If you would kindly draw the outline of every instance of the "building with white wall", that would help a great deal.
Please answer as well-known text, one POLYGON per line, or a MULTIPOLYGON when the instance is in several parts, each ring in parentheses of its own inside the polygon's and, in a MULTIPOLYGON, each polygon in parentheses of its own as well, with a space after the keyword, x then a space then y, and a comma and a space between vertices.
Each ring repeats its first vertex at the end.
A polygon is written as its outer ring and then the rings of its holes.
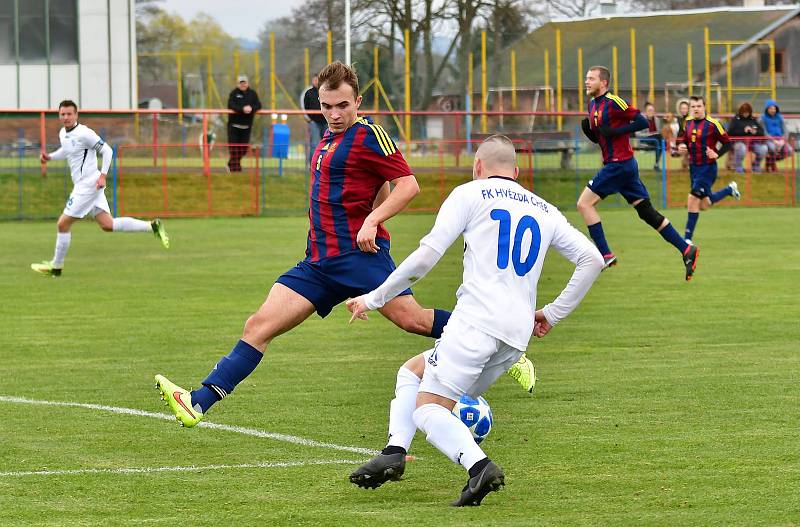
POLYGON ((0 109, 39 108, 54 108, 62 99, 72 99, 83 109, 136 109, 137 97, 135 15, 134 0, 0 0, 0 109))

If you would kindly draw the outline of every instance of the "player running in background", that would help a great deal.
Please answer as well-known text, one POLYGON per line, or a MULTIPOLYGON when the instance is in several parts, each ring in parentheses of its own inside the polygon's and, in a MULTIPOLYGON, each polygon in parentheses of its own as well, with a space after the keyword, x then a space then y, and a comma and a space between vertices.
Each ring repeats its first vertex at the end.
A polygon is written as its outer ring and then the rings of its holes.
POLYGON ((105 232, 150 232, 160 239, 165 248, 169 248, 169 237, 160 219, 149 222, 129 217, 112 218, 105 194, 106 177, 112 161, 113 151, 93 130, 78 122, 78 107, 72 100, 64 100, 59 105, 59 118, 64 127, 59 131, 60 148, 49 154, 43 152, 40 157, 42 164, 52 160, 66 159, 69 165, 74 186, 66 205, 57 223, 57 238, 53 260, 30 264, 33 270, 42 274, 56 277, 62 274, 65 258, 71 242, 71 226, 89 213, 105 232), (102 166, 98 171, 97 160, 98 153, 102 156, 102 166))
POLYGON ((587 225, 590 236, 604 257, 606 267, 616 265, 617 259, 607 242, 596 205, 607 196, 619 193, 634 207, 640 218, 657 231, 666 241, 674 246, 682 255, 685 268, 685 279, 690 281, 695 269, 699 252, 697 247, 687 243, 664 216, 653 207, 647 190, 639 176, 638 168, 629 139, 630 134, 648 127, 647 120, 638 110, 608 91, 610 76, 608 69, 602 66, 594 66, 587 71, 585 82, 586 94, 591 97, 588 107, 589 117, 582 120, 582 128, 587 138, 600 145, 604 166, 588 184, 578 199, 577 208, 587 225))
POLYGON ((458 186, 443 203, 431 232, 420 241, 420 245, 376 290, 347 302, 353 320, 366 317, 366 311, 381 308, 429 272, 459 236, 464 235, 464 280, 457 293, 457 304, 441 338, 433 349, 424 353, 424 374, 416 386, 399 387, 391 404, 389 444, 383 451, 351 474, 350 481, 364 488, 374 488, 389 480, 397 480, 404 473, 406 453, 417 427, 426 434, 428 441, 454 462, 462 465, 470 476, 454 506, 477 506, 488 492, 499 490, 504 483, 504 474, 501 468, 491 461, 476 443, 467 427, 450 411, 463 394, 476 397, 486 391, 524 352, 532 335, 541 337, 576 308, 604 266, 602 256, 587 238, 569 224, 557 209, 517 183, 518 170, 514 145, 507 137, 496 135, 487 139, 476 151, 472 182, 458 186), (548 247, 554 248, 577 266, 569 282, 553 302, 536 311, 537 286, 548 247))
MULTIPOLYGON (((328 129, 315 151, 311 164, 309 222, 306 258, 277 279, 260 308, 246 321, 242 337, 234 346, 231 352, 220 360, 198 389, 189 392, 160 375, 156 375, 156 384, 163 397, 183 426, 190 427, 198 423, 211 406, 232 392, 236 386, 254 371, 272 340, 302 323, 315 312, 322 317, 327 316, 336 305, 349 298, 363 294, 381 284, 396 267, 389 253, 389 235, 382 223, 402 211, 419 191, 418 183, 400 151, 382 127, 357 115, 361 100, 356 73, 353 69, 337 61, 323 68, 319 75, 321 110, 328 123, 328 129), (395 185, 389 194, 386 184, 389 180, 395 185)), ((439 338, 450 316, 448 311, 422 308, 407 289, 380 309, 384 316, 408 332, 439 338)))
POLYGON ((706 115, 705 98, 693 95, 690 99, 690 111, 691 119, 687 120, 684 134, 677 138, 679 151, 685 154, 688 150, 691 187, 687 203, 688 215, 685 232, 686 243, 692 243, 700 211, 708 209, 712 205, 730 196, 740 200, 740 194, 736 181, 732 182, 721 190, 712 193, 712 187, 717 177, 717 159, 730 150, 731 146, 730 138, 719 121, 706 115), (722 146, 716 149, 719 142, 722 146))

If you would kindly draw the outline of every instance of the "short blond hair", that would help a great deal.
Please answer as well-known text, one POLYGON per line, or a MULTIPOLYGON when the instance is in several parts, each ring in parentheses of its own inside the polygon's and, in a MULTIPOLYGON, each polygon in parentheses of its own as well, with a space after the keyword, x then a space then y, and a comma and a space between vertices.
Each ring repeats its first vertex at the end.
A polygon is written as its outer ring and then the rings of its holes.
POLYGON ((338 60, 322 68, 318 75, 318 80, 319 88, 323 88, 331 90, 336 90, 343 83, 350 85, 353 90, 353 95, 356 99, 359 95, 359 84, 357 75, 354 67, 346 65, 338 60))

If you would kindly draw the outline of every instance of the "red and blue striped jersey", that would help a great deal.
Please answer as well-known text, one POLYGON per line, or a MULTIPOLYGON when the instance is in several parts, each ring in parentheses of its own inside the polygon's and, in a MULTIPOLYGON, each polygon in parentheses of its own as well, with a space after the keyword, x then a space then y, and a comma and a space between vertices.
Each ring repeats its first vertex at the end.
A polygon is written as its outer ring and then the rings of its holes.
POLYGON ((702 119, 695 119, 687 120, 684 133, 678 140, 683 142, 687 145, 690 164, 695 165, 704 165, 716 163, 716 159, 710 159, 707 155, 707 146, 718 153, 717 144, 720 143, 725 144, 730 142, 730 138, 721 123, 715 119, 708 116, 702 119))
MULTIPOLYGON (((366 218, 373 209, 373 204, 380 189, 384 183, 404 176, 412 175, 411 169, 393 141, 382 127, 366 117, 361 117, 344 132, 334 134, 328 129, 315 150, 310 171, 310 184, 309 229, 306 258, 312 261, 338 256, 358 249, 356 237, 366 218)), ((381 223, 377 229, 377 238, 389 239, 389 234, 381 223)))
POLYGON ((588 107, 590 127, 597 135, 601 149, 604 163, 619 162, 630 160, 634 156, 629 139, 629 134, 621 134, 611 137, 605 137, 598 130, 600 126, 609 126, 616 128, 627 125, 635 118, 639 110, 630 105, 623 99, 607 91, 606 93, 590 100, 588 107))

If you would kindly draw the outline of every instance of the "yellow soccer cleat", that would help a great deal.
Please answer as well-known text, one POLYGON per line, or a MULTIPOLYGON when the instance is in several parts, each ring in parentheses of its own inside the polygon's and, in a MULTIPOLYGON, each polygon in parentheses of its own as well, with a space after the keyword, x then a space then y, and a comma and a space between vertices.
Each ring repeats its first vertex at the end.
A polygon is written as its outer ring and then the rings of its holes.
POLYGON ((36 272, 46 276, 59 277, 62 273, 63 267, 57 267, 53 265, 51 261, 44 261, 40 263, 34 263, 30 266, 32 270, 36 272))
POLYGON ((532 393, 536 383, 535 367, 525 354, 523 354, 517 363, 514 364, 507 372, 507 374, 518 382, 524 389, 530 393, 532 393))
POLYGON ((157 218, 151 222, 151 227, 155 237, 159 238, 161 242, 165 249, 169 249, 170 245, 170 240, 162 221, 157 218))
POLYGON ((203 413, 193 408, 191 402, 191 396, 190 392, 176 385, 160 374, 155 376, 156 383, 156 387, 161 393, 161 398, 171 409, 182 426, 189 428, 194 426, 200 422, 203 418, 203 413))

